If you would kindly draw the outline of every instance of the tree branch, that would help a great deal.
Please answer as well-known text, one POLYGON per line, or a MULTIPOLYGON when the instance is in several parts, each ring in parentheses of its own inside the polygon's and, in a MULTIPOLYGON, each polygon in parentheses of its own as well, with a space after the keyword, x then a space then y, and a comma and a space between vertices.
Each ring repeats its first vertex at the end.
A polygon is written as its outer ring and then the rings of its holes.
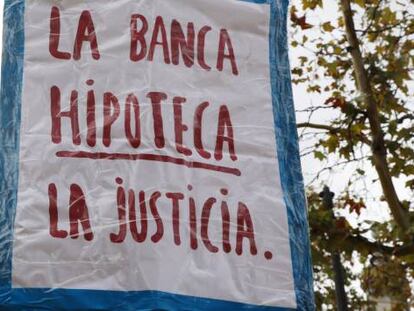
MULTIPOLYGON (((311 123, 309 122, 305 122, 303 123, 299 123, 297 124, 297 128, 310 128, 324 130, 328 131, 331 133, 339 133, 337 134, 348 130, 344 129, 336 128, 328 125, 311 123)), ((354 135, 357 136, 361 141, 361 142, 367 145, 371 145, 372 144, 370 140, 364 135, 362 134, 358 134, 360 135, 354 135)))
POLYGON ((326 130, 330 132, 335 133, 339 132, 339 129, 326 125, 321 124, 317 124, 308 122, 303 122, 305 123, 299 123, 297 124, 297 128, 312 128, 317 129, 326 130))
POLYGON ((360 44, 356 35, 355 27, 353 19, 353 14, 351 9, 350 0, 341 0, 341 8, 344 16, 346 36, 349 44, 349 48, 352 58, 356 80, 356 86, 358 90, 362 95, 367 106, 368 117, 371 131, 372 141, 373 162, 379 177, 383 192, 391 212, 397 224, 406 232, 408 232, 410 225, 407 215, 408 214, 401 203, 395 189, 389 169, 386 156, 386 150, 384 140, 384 134, 381 127, 378 108, 374 98, 367 73, 364 67, 364 62, 360 48, 360 44))
POLYGON ((370 240, 360 235, 352 235, 348 232, 344 232, 340 230, 332 230, 328 233, 329 235, 329 247, 338 248, 338 246, 342 249, 351 249, 356 250, 367 251, 372 254, 376 252, 391 256, 401 257, 409 255, 413 253, 414 249, 414 244, 410 243, 400 246, 388 246, 378 242, 370 240))
POLYGON ((398 257, 409 255, 414 253, 414 244, 412 243, 398 247, 394 249, 393 254, 398 257))

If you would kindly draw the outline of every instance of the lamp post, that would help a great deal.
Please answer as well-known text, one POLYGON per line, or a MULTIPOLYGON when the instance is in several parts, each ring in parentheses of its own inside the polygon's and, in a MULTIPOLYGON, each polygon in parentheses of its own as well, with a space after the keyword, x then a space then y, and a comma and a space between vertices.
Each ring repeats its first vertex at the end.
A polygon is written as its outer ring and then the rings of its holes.
MULTIPOLYGON (((331 255, 332 259, 332 264, 334 273, 334 277, 336 298, 337 310, 340 311, 348 311, 347 298, 345 290, 345 273, 343 267, 341 263, 340 253, 334 249, 331 255)), ((331 216, 334 221, 335 217, 333 210, 333 201, 334 193, 330 191, 329 187, 325 186, 323 190, 319 195, 322 199, 323 207, 327 210, 331 211, 331 216)))

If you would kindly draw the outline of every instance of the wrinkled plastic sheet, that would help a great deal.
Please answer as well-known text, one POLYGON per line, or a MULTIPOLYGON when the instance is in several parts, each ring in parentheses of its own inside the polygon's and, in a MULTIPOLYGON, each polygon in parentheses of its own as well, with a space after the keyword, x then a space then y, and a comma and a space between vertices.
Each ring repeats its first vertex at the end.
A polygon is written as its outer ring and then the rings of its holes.
POLYGON ((312 276, 305 200, 300 164, 288 59, 286 22, 288 1, 178 0, 61 1, 5 0, 0 122, 0 310, 240 310, 313 310, 312 276))

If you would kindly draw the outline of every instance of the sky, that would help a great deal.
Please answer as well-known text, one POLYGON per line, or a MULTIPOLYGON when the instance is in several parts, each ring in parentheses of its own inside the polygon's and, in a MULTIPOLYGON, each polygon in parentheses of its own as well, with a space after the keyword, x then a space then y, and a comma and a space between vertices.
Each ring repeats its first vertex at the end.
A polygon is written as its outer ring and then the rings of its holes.
MULTIPOLYGON (((330 171, 325 171, 314 185, 328 185, 338 195, 346 186, 350 176, 354 173, 357 168, 363 165, 366 172, 366 178, 364 178, 358 183, 352 185, 356 190, 363 194, 363 198, 367 204, 367 209, 363 210, 360 216, 345 214, 352 224, 366 220, 383 222, 391 218, 385 203, 378 200, 382 196, 382 192, 379 182, 372 182, 378 179, 377 174, 371 165, 366 161, 359 161, 358 163, 349 165, 345 167, 339 167, 330 171)), ((312 93, 310 94, 306 92, 306 85, 293 85, 293 92, 296 111, 305 109, 313 105, 320 106, 326 101, 328 95, 323 93, 319 94, 312 93)), ((330 20, 334 26, 340 11, 338 7, 337 1, 324 1, 324 9, 317 9, 306 14, 306 22, 312 25, 319 25, 330 20)), ((302 158, 302 165, 305 184, 308 184, 313 181, 317 172, 326 165, 318 160, 314 159, 312 154, 302 158)), ((313 123, 326 124, 336 116, 332 109, 323 109, 318 111, 312 115, 312 119, 308 121, 308 113, 303 113, 297 112, 296 116, 298 123, 309 121, 313 123)), ((311 45, 306 49, 299 47, 294 48, 290 47, 290 60, 292 68, 299 63, 299 56, 305 55, 311 58, 315 56, 309 52, 311 45)), ((412 199, 412 193, 405 188, 405 178, 394 179, 396 189, 401 199, 412 199)), ((321 36, 319 32, 312 29, 319 29, 316 27, 305 32, 309 38, 307 42, 311 42, 313 38, 321 36)), ((314 143, 316 139, 306 138, 299 141, 302 150, 314 143)), ((301 0, 291 0, 292 4, 299 8, 301 7, 301 0)), ((292 40, 293 30, 289 28, 289 36, 292 40)), ((335 31, 327 35, 335 38, 335 31)), ((353 88, 353 81, 348 81, 353 88)), ((299 135, 303 130, 299 129, 299 135)))

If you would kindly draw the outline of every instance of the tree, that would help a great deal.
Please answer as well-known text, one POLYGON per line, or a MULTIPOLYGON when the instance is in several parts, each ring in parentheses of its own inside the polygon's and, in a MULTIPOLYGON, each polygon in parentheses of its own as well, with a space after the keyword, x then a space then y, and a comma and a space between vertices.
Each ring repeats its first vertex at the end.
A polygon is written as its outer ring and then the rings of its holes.
POLYGON ((411 194, 414 189, 414 112, 412 75, 414 67, 414 0, 338 0, 336 11, 323 11, 324 5, 332 6, 332 0, 295 0, 291 8, 291 20, 293 27, 292 47, 300 53, 298 65, 292 69, 293 83, 305 85, 309 93, 315 93, 325 100, 304 110, 308 115, 307 122, 298 123, 302 138, 312 138, 312 143, 304 154, 311 154, 327 166, 316 176, 315 181, 323 181, 323 173, 334 167, 350 167, 353 171, 349 178, 348 184, 336 198, 334 210, 343 216, 335 218, 321 203, 315 183, 308 188, 309 214, 318 309, 333 309, 335 304, 331 262, 329 258, 334 251, 340 252, 346 269, 350 310, 358 310, 363 307, 374 310, 376 304, 369 298, 387 296, 395 301, 394 310, 406 310, 414 304, 411 285, 414 277, 414 198, 411 194), (383 222, 359 221, 351 226, 349 222, 349 214, 359 215, 364 208, 381 208, 383 205, 389 211, 390 219, 383 222), (364 183, 380 189, 381 195, 367 200, 359 186, 364 183), (331 119, 323 123, 314 122, 312 118, 323 110, 330 110, 331 119), (316 13, 321 22, 315 23, 306 17, 316 13), (396 186, 402 179, 406 184, 401 186, 396 186))

